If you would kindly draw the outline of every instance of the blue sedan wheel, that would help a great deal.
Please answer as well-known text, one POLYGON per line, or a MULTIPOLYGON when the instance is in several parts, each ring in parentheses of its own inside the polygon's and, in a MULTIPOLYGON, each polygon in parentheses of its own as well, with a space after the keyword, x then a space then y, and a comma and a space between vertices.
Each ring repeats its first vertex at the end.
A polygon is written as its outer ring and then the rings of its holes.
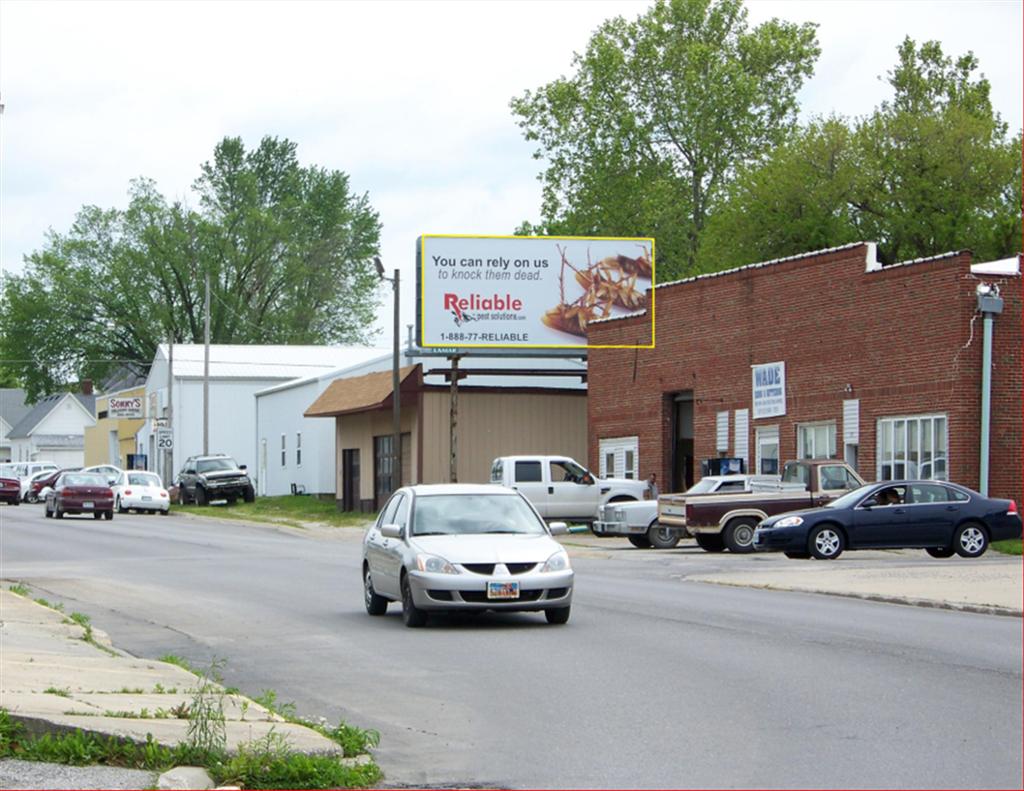
POLYGON ((986 551, 988 544, 988 538, 983 528, 976 524, 969 523, 960 527, 957 531, 954 538, 954 544, 957 554, 966 558, 974 558, 979 557, 986 551))
POLYGON ((825 560, 832 560, 838 558, 845 547, 845 543, 842 533, 835 527, 831 525, 823 525, 813 530, 809 538, 809 551, 814 558, 825 560))

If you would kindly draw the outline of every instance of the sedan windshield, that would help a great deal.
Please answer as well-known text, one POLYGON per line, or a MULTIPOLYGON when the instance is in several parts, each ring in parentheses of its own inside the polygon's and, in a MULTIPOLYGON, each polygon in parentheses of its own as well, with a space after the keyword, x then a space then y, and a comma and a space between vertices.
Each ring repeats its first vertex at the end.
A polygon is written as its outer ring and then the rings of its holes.
POLYGON ((416 497, 412 535, 430 535, 494 534, 498 533, 540 535, 547 533, 543 523, 520 496, 513 494, 452 494, 448 495, 426 495, 416 497))
POLYGON ((238 469, 237 465, 233 459, 229 458, 219 458, 215 459, 198 460, 197 464, 197 473, 203 473, 217 471, 238 469))
POLYGON ((875 487, 874 483, 857 488, 826 504, 824 507, 833 508, 848 508, 854 506, 860 499, 864 497, 875 487))

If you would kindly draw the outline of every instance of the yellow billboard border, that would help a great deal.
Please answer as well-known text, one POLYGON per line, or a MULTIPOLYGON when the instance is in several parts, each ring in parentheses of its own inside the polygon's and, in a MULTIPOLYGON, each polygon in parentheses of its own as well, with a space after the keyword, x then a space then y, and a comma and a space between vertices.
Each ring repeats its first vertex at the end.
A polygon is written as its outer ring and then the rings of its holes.
POLYGON ((420 234, 420 301, 420 344, 422 348, 487 349, 561 349, 578 350, 601 349, 656 349, 655 295, 657 271, 655 239, 651 237, 593 236, 533 236, 470 234, 420 234), (651 242, 652 271, 650 308, 651 326, 651 343, 647 345, 565 345, 543 344, 509 345, 483 344, 428 344, 424 342, 425 333, 425 268, 426 262, 425 247, 427 238, 454 239, 519 239, 597 241, 626 241, 651 242))

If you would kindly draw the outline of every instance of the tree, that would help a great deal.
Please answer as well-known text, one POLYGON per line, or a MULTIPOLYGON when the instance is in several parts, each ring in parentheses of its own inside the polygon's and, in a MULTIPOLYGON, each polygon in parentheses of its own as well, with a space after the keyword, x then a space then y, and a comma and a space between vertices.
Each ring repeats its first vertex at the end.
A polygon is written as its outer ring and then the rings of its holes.
POLYGON ((211 341, 218 343, 351 343, 365 341, 375 312, 378 280, 369 259, 378 250, 380 222, 366 195, 352 195, 347 174, 298 164, 295 143, 266 136, 255 150, 247 151, 239 138, 224 138, 194 184, 199 209, 165 201, 151 180, 134 180, 126 210, 83 207, 68 233, 50 233, 43 248, 27 256, 25 273, 5 278, 0 319, 0 361, 23 381, 30 399, 86 376, 99 380, 119 366, 144 374, 158 344, 172 337, 178 342, 203 342, 204 280, 209 274, 211 286, 211 341))
POLYGON ((841 118, 814 121, 777 148, 764 164, 742 169, 729 188, 729 195, 709 219, 700 253, 700 268, 706 272, 740 265, 779 258, 860 240, 853 209, 858 171, 853 142, 854 135, 841 118))
POLYGON ((750 30, 741 0, 660 0, 646 13, 630 23, 619 17, 605 22, 592 37, 584 54, 574 56, 575 73, 512 100, 511 107, 527 140, 538 142, 535 158, 544 159, 542 221, 522 228, 550 233, 653 236, 657 239, 660 280, 696 272, 701 239, 707 218, 739 165, 759 161, 796 124, 796 93, 811 72, 819 52, 813 24, 796 25, 773 19, 750 30))
POLYGON ((1002 258, 1020 251, 1021 173, 1021 137, 1008 139, 1006 126, 990 104, 988 80, 974 77, 978 62, 970 52, 953 62, 935 41, 918 46, 908 37, 899 48, 899 63, 887 76, 894 95, 866 118, 852 121, 836 118, 811 123, 772 153, 766 162, 741 169, 724 204, 709 222, 702 266, 716 268, 760 261, 860 240, 879 242, 879 259, 888 263, 969 247, 982 260, 1002 258))

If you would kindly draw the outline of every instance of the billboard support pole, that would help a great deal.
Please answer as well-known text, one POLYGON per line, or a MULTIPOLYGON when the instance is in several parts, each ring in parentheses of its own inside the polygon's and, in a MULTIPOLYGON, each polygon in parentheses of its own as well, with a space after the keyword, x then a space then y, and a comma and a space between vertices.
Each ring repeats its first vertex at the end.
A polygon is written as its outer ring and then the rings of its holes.
POLYGON ((459 361, 460 357, 457 355, 450 358, 451 364, 450 405, 450 464, 449 481, 453 483, 458 483, 457 463, 458 459, 457 442, 458 401, 459 361))

